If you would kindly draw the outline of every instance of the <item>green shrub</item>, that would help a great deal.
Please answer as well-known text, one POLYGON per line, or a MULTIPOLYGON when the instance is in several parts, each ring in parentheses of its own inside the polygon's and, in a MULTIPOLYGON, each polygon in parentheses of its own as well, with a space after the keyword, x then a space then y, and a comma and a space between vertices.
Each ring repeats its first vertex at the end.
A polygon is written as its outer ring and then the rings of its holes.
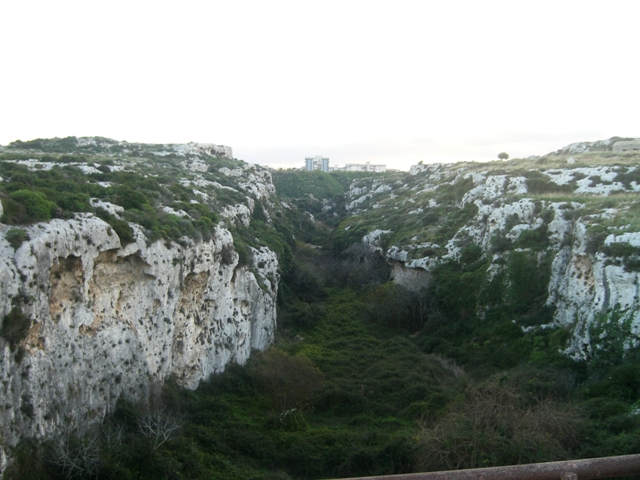
POLYGON ((546 296, 551 271, 550 264, 551 255, 545 257, 543 261, 539 262, 537 255, 531 252, 521 251, 515 251, 510 254, 507 266, 507 271, 509 282, 507 303, 513 306, 517 313, 524 313, 543 304, 546 296))
POLYGON ((39 150, 45 152, 67 152, 76 148, 77 144, 77 138, 72 136, 69 137, 61 138, 56 137, 52 139, 43 139, 39 138, 34 140, 26 141, 17 140, 9 144, 10 147, 18 149, 39 150))
POLYGON ((626 173, 618 173, 616 176, 615 181, 620 182, 624 185, 626 189, 631 188, 631 183, 636 181, 636 184, 640 184, 640 169, 636 167, 633 169, 629 168, 626 173))
POLYGON ((237 253, 239 257, 238 266, 245 266, 249 265, 251 254, 249 248, 249 246, 245 243, 243 239, 238 236, 234 236, 233 242, 234 244, 234 248, 237 253))
POLYGON ((493 234, 490 240, 490 251, 493 253, 501 253, 512 248, 513 246, 513 242, 505 236, 503 232, 501 231, 493 234))
POLYGON ((570 183, 563 185, 559 185, 552 181, 550 177, 538 171, 531 170, 524 173, 526 178, 528 192, 532 194, 561 193, 565 193, 572 192, 576 187, 570 183))
POLYGON ((233 247, 229 245, 224 245, 220 253, 221 257, 221 264, 227 266, 228 266, 232 265, 235 259, 234 252, 234 247, 233 247))
POLYGON ((54 476, 51 471, 51 466, 47 460, 47 448, 34 439, 26 439, 22 438, 16 447, 12 449, 12 455, 15 459, 9 465, 4 474, 4 480, 55 480, 60 477, 54 476))
MULTIPOLYGON (((607 398, 618 399, 630 402, 634 402, 638 400, 640 393, 640 365, 634 364, 620 364, 612 368, 606 370, 606 376, 601 380, 589 384, 585 393, 588 398, 607 398)), ((609 412, 610 415, 615 413, 609 412)))
POLYGON ((58 206, 54 203, 49 201, 43 193, 27 190, 17 190, 9 195, 9 199, 13 202, 8 202, 7 209, 5 213, 5 217, 8 223, 18 224, 23 223, 29 223, 47 220, 51 218, 54 211, 58 206))
POLYGON ((123 247, 135 241, 132 229, 128 222, 116 218, 103 209, 99 208, 95 212, 97 216, 109 224, 118 236, 123 247))
POLYGON ((83 193, 57 192, 56 194, 51 196, 59 207, 66 212, 85 212, 91 210, 90 200, 88 195, 83 193))
POLYGON ((261 358, 255 367, 257 377, 262 386, 263 390, 271 399, 278 412, 282 414, 293 409, 303 409, 323 387, 323 375, 305 355, 292 356, 275 349, 270 349, 261 358))
POLYGON ((59 156, 56 160, 59 163, 69 163, 67 164, 76 163, 84 163, 87 161, 86 157, 79 155, 64 154, 59 156))
POLYGON ((628 243, 624 242, 614 242, 603 248, 603 252, 609 256, 618 257, 628 257, 634 255, 638 255, 640 252, 640 248, 634 246, 628 243))
POLYGON ((470 264, 478 260, 482 257, 483 253, 482 248, 475 244, 471 244, 461 249, 460 256, 460 263, 465 264, 470 264))
POLYGON ((569 457, 569 452, 579 444, 579 413, 568 405, 560 405, 548 399, 542 399, 531 405, 515 388, 494 382, 488 382, 472 389, 464 398, 451 407, 445 416, 433 425, 423 427, 418 443, 418 464, 420 471, 459 469, 561 460, 569 457))
POLYGON ((468 203, 462 208, 458 208, 453 205, 449 207, 446 215, 441 216, 439 223, 439 227, 433 239, 434 242, 443 245, 457 233, 461 227, 471 220, 478 212, 478 207, 473 203, 468 203))
POLYGON ((335 196, 342 195, 348 187, 348 183, 342 186, 336 175, 318 171, 295 171, 278 171, 273 173, 273 182, 279 196, 290 199, 302 198, 310 194, 317 199, 329 199, 335 196))
POLYGON ((602 248, 602 251, 606 254, 612 257, 621 258, 626 271, 632 272, 636 272, 640 271, 640 248, 636 247, 624 242, 614 242, 602 248))
POLYGON ((514 226, 519 224, 520 222, 521 224, 520 219, 518 215, 514 214, 511 214, 506 217, 505 222, 504 232, 509 232, 514 226))
POLYGON ((219 189, 215 191, 215 195, 218 206, 230 205, 241 204, 246 205, 247 201, 247 197, 240 192, 235 190, 223 189, 219 189))
POLYGON ((266 223, 267 222, 267 218, 264 212, 264 209, 262 204, 259 200, 255 200, 254 203, 254 209, 252 213, 252 218, 257 221, 265 222, 266 223))
POLYGON ((383 325, 397 331, 420 332, 433 314, 431 306, 431 300, 428 296, 425 289, 418 291, 409 290, 392 282, 387 282, 372 289, 369 295, 365 297, 366 311, 368 319, 376 324, 383 325))
POLYGON ((534 250, 545 250, 549 245, 548 227, 545 223, 536 229, 530 229, 522 231, 514 246, 516 248, 528 248, 534 250))
POLYGON ((133 209, 137 209, 141 210, 145 204, 149 204, 145 195, 127 185, 116 188, 116 197, 115 202, 126 210, 133 209))
POLYGON ((595 320, 589 327, 589 336, 591 340, 590 349, 590 368, 596 371, 605 369, 605 368, 622 364, 629 353, 629 349, 637 344, 639 338, 633 333, 632 326, 632 317, 625 318, 623 312, 617 309, 608 312, 604 312, 598 315, 595 320))
POLYGON ((128 222, 114 218, 109 220, 108 222, 118 236, 120 240, 123 247, 135 241, 132 229, 128 222))
POLYGON ((586 232, 587 234, 586 249, 587 253, 591 254, 595 254, 596 252, 601 251, 604 246, 604 242, 607 237, 609 233, 606 227, 602 225, 593 225, 588 227, 586 232))
POLYGON ((16 351, 17 348, 20 342, 25 339, 31 326, 31 319, 25 315, 19 307, 14 307, 7 316, 3 319, 0 331, 0 335, 8 341, 12 351, 16 351))
POLYGON ((22 229, 16 228, 9 229, 5 235, 6 239, 15 250, 17 250, 23 242, 29 240, 29 236, 28 236, 27 232, 22 229))
POLYGON ((366 234, 369 233, 369 227, 360 223, 356 223, 359 217, 353 217, 348 220, 349 224, 345 225, 346 221, 332 233, 331 243, 333 252, 337 254, 342 253, 355 243, 359 243, 366 234))
POLYGON ((453 202, 457 203, 461 202, 465 194, 474 187, 473 179, 469 177, 465 179, 459 179, 452 183, 444 183, 439 185, 437 189, 437 195, 436 197, 439 203, 446 202, 453 202))
MULTIPOLYGON (((318 324, 326 313, 326 309, 324 305, 319 303, 308 303, 301 301, 294 300, 288 302, 286 309, 279 311, 278 316, 279 324, 289 327, 308 329, 318 324)), ((279 299, 285 292, 279 288, 279 299)))

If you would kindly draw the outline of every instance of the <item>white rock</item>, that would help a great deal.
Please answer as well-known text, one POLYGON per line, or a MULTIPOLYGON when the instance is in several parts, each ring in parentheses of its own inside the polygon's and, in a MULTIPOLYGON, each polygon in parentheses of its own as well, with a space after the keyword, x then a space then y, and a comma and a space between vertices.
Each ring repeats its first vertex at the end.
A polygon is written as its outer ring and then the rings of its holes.
POLYGON ((374 192, 376 194, 384 193, 384 192, 392 190, 392 187, 388 185, 381 185, 375 189, 374 192))
MULTIPOLYGON (((230 231, 217 227, 211 241, 196 244, 190 240, 185 247, 162 241, 148 245, 139 228, 134 224, 135 241, 122 250, 118 238, 106 223, 90 214, 80 214, 73 220, 57 220, 23 227, 31 237, 15 251, 3 237, 10 226, 0 225, 0 318, 4 319, 13 307, 12 300, 21 298, 22 312, 34 321, 22 345, 26 353, 19 363, 6 340, 0 337, 0 394, 4 407, 0 412, 0 432, 5 448, 16 444, 20 438, 51 436, 62 429, 85 428, 88 423, 99 421, 113 409, 119 396, 135 401, 145 401, 152 383, 161 382, 172 375, 180 385, 192 389, 212 374, 222 371, 229 362, 245 363, 253 349, 264 349, 272 342, 276 324, 276 301, 278 278, 276 255, 265 247, 251 250, 250 266, 240 267, 230 231)), ((5 453, 0 449, 0 462, 5 453)))
POLYGON ((509 182, 505 191, 509 194, 523 194, 528 193, 526 178, 517 176, 519 177, 510 177, 509 182))
POLYGON ((380 247, 384 236, 393 232, 390 230, 385 230, 377 229, 365 235, 362 239, 362 243, 369 245, 373 247, 380 247))
POLYGON ((191 218, 189 214, 183 210, 176 210, 168 206, 163 206, 162 209, 165 213, 175 215, 182 218, 191 218))
POLYGON ((91 198, 90 203, 93 208, 100 208, 106 211, 117 218, 120 218, 119 214, 124 212, 124 207, 114 204, 110 202, 106 202, 96 198, 91 198))
POLYGON ((605 240, 605 245, 610 245, 613 243, 628 243, 634 247, 640 248, 640 232, 631 232, 627 233, 624 233, 620 235, 609 235, 605 240))
POLYGON ((192 160, 189 160, 182 163, 183 168, 187 171, 200 172, 207 172, 209 167, 204 161, 197 157, 192 160))
POLYGON ((80 165, 75 165, 85 174, 91 174, 102 173, 98 169, 93 166, 82 164, 78 164, 80 165))
POLYGON ((233 219, 238 221, 246 227, 250 226, 251 214, 251 210, 246 206, 242 204, 235 205, 230 205, 226 206, 219 212, 222 217, 229 219, 233 219))
POLYGON ((548 223, 548 230, 550 242, 557 247, 571 233, 572 227, 572 222, 567 221, 564 217, 565 208, 561 208, 564 204, 555 202, 554 203, 550 203, 548 207, 554 210, 554 218, 548 223))
POLYGON ((232 177, 241 177, 244 175, 244 171, 240 168, 232 169, 230 169, 226 167, 223 167, 218 169, 219 172, 222 173, 227 176, 232 177))
POLYGON ((485 185, 485 189, 483 193, 483 198, 490 200, 495 199, 503 195, 507 181, 507 175, 494 175, 487 178, 485 185))
POLYGON ((367 187, 354 187, 353 184, 349 190, 348 195, 349 198, 354 198, 358 196, 361 196, 367 192, 367 187))
POLYGON ((409 252, 396 246, 391 246, 386 253, 387 259, 396 261, 401 262, 406 262, 408 257, 409 252))
MULTIPOLYGON (((199 191, 200 190, 194 189, 193 192, 196 196, 200 197, 200 199, 206 202, 207 201, 211 198, 210 197, 207 193, 199 191)), ((191 203, 197 203, 199 202, 194 202, 192 199, 191 203)))
POLYGON ((350 211, 354 209, 358 206, 363 203, 371 197, 368 195, 364 195, 353 201, 347 205, 345 207, 347 211, 350 211))

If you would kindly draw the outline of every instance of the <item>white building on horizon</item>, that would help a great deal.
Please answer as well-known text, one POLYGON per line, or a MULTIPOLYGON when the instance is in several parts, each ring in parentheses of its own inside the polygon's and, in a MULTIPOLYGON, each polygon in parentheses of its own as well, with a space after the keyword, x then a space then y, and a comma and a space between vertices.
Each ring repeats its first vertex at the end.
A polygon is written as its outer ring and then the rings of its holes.
POLYGON ((354 164, 350 163, 344 165, 346 166, 341 170, 349 171, 362 172, 369 172, 384 173, 386 170, 386 165, 382 164, 371 164, 369 161, 364 164, 354 164))
POLYGON ((322 171, 328 173, 329 171, 329 158, 320 155, 313 157, 305 157, 305 171, 312 171, 317 170, 322 171))

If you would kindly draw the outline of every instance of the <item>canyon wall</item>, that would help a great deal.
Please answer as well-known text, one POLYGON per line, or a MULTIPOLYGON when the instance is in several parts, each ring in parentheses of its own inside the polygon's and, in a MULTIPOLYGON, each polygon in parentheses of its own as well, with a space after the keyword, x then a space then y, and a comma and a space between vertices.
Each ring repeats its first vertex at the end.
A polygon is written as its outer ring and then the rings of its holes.
POLYGON ((149 244, 141 230, 133 223, 135 241, 122 248, 118 237, 108 224, 87 212, 69 220, 56 219, 23 228, 30 238, 14 249, 4 237, 10 226, 0 224, 0 318, 4 318, 0 338, 0 474, 6 464, 8 449, 22 438, 45 438, 99 421, 112 409, 120 395, 135 401, 146 401, 152 386, 172 377, 181 385, 192 389, 212 374, 221 372, 229 362, 245 363, 253 349, 263 350, 273 341, 276 324, 276 298, 279 278, 277 256, 266 247, 251 250, 249 265, 240 266, 230 231, 218 225, 211 240, 196 243, 184 237, 180 244, 166 240, 149 244))
MULTIPOLYGON (((384 254, 391 264, 394 282, 416 291, 429 284, 433 269, 447 261, 460 262, 463 253, 473 246, 490 262, 486 272, 487 281, 508 270, 509 259, 515 251, 537 258, 541 271, 548 271, 548 287, 545 305, 553 311, 552 322, 540 328, 566 328, 571 332, 565 353, 577 359, 588 358, 612 329, 624 332, 626 346, 636 345, 640 339, 640 225, 636 220, 640 206, 640 172, 635 164, 626 165, 574 166, 576 160, 571 156, 565 167, 547 168, 505 168, 438 164, 413 166, 409 176, 400 177, 394 182, 392 177, 378 177, 354 181, 348 193, 346 203, 353 220, 347 219, 336 234, 345 236, 359 228, 353 238, 384 254)), ((479 313, 490 306, 478 304, 479 313)))

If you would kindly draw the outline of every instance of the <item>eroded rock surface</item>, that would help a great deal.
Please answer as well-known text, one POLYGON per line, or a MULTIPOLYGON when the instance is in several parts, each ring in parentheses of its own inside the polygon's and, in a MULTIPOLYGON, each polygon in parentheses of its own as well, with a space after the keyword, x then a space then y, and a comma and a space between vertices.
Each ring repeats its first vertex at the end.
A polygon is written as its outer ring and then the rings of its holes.
MULTIPOLYGON (((185 239, 184 246, 171 242, 160 241, 148 245, 142 232, 133 224, 136 241, 122 248, 118 237, 108 224, 90 214, 78 214, 74 220, 56 220, 24 227, 30 238, 15 250, 3 237, 10 226, 0 225, 0 319, 19 308, 28 323, 28 330, 13 347, 6 338, 0 337, 0 431, 5 447, 15 445, 20 438, 45 438, 67 429, 101 420, 121 395, 136 401, 145 401, 152 384, 164 382, 170 375, 182 386, 193 388, 212 374, 222 371, 229 362, 245 363, 253 349, 264 349, 272 342, 276 325, 275 303, 279 278, 277 256, 266 247, 253 251, 251 265, 239 267, 231 233, 217 226, 212 240, 196 243, 185 239)), ((0 448, 0 460, 6 457, 0 448)))
MULTIPOLYGON (((385 255, 391 266, 393 280, 411 290, 419 290, 432 282, 432 271, 443 262, 460 260, 463 252, 473 246, 487 262, 486 279, 490 280, 505 270, 513 252, 524 252, 539 263, 550 262, 546 306, 553 310, 552 323, 541 326, 566 328, 571 334, 565 353, 577 358, 588 358, 603 337, 590 338, 593 326, 599 323, 617 322, 629 329, 629 347, 640 342, 640 235, 636 218, 640 203, 637 196, 639 180, 637 166, 631 157, 602 157, 600 166, 593 158, 579 155, 594 149, 610 152, 613 140, 588 144, 574 144, 541 160, 519 161, 519 168, 484 167, 480 164, 421 164, 413 166, 408 175, 377 177, 354 180, 346 196, 349 216, 337 230, 336 237, 358 242, 385 255), (565 163, 555 156, 573 154, 565 163), (608 199, 613 193, 625 193, 614 201, 608 199)), ((480 315, 486 305, 478 305, 480 315)))

